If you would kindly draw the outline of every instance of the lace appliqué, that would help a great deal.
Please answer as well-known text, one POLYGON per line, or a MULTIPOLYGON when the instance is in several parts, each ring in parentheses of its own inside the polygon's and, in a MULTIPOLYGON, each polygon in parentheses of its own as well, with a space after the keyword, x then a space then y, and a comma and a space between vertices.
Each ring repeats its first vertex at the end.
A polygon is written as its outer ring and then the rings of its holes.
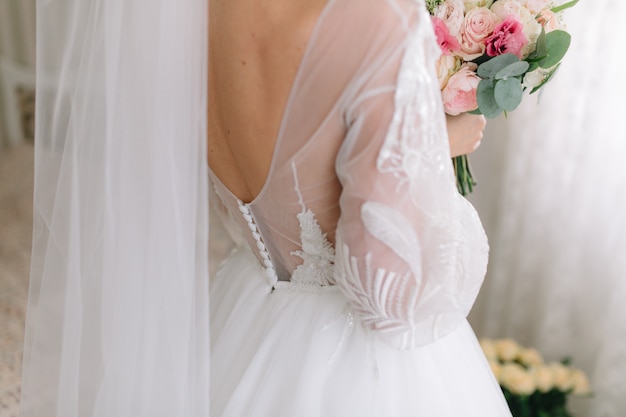
MULTIPOLYGON (((420 176, 427 176, 435 174, 451 175, 449 151, 445 133, 445 125, 442 115, 440 92, 437 87, 438 83, 432 70, 440 53, 436 47, 430 25, 420 23, 409 38, 405 53, 398 76, 397 87, 394 99, 396 111, 391 122, 383 145, 377 159, 377 169, 382 173, 392 173, 398 180, 398 189, 407 183, 412 186, 412 180, 420 176)), ((419 19, 426 19, 424 10, 419 19)))
POLYGON ((304 262, 294 270, 291 279, 291 283, 296 289, 304 291, 318 291, 321 287, 335 284, 334 275, 334 270, 335 252, 333 246, 326 238, 326 234, 322 232, 321 228, 311 210, 306 210, 297 215, 300 227, 301 250, 292 252, 292 255, 300 257, 304 262))

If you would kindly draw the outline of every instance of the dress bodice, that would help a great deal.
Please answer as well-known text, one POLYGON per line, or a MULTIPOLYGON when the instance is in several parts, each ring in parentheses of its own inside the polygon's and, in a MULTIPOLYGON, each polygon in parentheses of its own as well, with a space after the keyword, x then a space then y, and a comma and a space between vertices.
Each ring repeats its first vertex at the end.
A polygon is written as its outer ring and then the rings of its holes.
POLYGON ((300 280, 312 285, 338 285, 361 320, 388 342, 401 348, 424 344, 452 330, 467 314, 480 287, 486 267, 487 249, 485 236, 475 211, 456 191, 434 63, 438 55, 428 14, 422 1, 402 0, 329 0, 316 24, 290 92, 265 185, 254 200, 244 205, 212 174, 213 187, 226 213, 236 223, 271 282, 300 280))

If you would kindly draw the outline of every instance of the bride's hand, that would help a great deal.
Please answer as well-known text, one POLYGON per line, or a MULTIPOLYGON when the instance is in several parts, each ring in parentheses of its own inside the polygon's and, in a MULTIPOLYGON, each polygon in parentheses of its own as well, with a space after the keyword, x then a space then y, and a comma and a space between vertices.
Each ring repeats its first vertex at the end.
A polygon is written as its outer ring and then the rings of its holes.
POLYGON ((476 150, 480 145, 486 123, 486 118, 482 115, 475 115, 467 113, 463 113, 457 116, 446 115, 447 128, 449 139, 451 155, 453 157, 468 154, 476 150))

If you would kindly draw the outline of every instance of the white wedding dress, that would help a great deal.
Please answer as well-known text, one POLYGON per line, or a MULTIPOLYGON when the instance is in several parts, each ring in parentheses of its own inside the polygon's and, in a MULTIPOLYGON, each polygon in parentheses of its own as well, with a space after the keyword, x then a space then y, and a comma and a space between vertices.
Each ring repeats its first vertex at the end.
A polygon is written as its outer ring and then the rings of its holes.
POLYGON ((466 317, 477 295, 485 273, 488 251, 485 234, 473 207, 456 191, 434 67, 437 51, 424 3, 404 0, 329 0, 317 23, 294 81, 280 128, 268 177, 260 194, 250 204, 238 200, 213 173, 210 178, 214 195, 210 200, 239 244, 220 265, 214 265, 210 285, 211 333, 211 415, 227 417, 307 417, 510 416, 508 408, 466 317))

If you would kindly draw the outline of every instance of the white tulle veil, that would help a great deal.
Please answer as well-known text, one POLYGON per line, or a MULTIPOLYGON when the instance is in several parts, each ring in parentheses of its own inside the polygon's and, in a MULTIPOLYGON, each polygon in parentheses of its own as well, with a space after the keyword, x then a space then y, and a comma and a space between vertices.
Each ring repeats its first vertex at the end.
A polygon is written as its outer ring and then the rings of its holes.
POLYGON ((208 229, 206 147, 206 76, 208 1, 197 0, 39 0, 37 8, 37 97, 34 243, 24 360, 22 411, 23 417, 148 416, 208 416, 208 373, 209 351, 207 244, 208 229))

